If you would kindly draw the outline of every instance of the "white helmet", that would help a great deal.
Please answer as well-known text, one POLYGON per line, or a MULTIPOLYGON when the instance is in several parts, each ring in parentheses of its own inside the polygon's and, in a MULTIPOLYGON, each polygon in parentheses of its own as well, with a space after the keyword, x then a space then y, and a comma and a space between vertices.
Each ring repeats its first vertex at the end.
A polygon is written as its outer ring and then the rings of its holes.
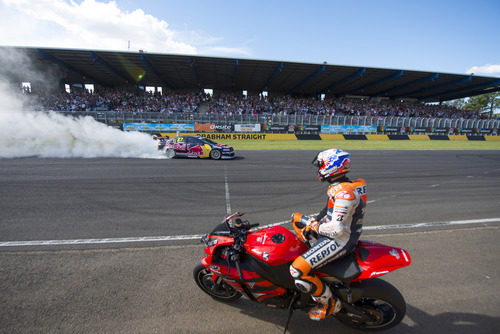
POLYGON ((339 149, 332 148, 318 153, 312 162, 314 166, 318 167, 318 177, 322 182, 333 177, 340 176, 345 174, 350 171, 351 162, 349 153, 339 149))

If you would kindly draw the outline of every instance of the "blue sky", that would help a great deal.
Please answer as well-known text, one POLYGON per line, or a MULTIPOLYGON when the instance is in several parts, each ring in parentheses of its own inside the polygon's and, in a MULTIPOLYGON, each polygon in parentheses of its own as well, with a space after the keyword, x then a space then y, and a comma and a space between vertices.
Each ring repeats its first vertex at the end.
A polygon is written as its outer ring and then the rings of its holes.
POLYGON ((361 66, 457 73, 473 72, 477 75, 500 76, 500 1, 451 1, 447 0, 393 1, 376 0, 340 1, 259 1, 190 1, 117 0, 112 2, 95 0, 74 1, 58 0, 0 0, 0 45, 34 46, 135 51, 141 49, 147 52, 193 54, 211 56, 320 63, 361 66))

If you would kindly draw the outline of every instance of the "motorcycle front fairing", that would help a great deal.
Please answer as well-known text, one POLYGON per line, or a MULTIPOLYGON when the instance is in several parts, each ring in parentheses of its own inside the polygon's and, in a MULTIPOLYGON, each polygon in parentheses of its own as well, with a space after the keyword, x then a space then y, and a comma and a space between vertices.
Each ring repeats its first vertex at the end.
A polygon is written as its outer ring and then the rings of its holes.
POLYGON ((280 297, 286 294, 286 289, 262 277, 259 269, 252 260, 252 256, 243 252, 239 255, 239 259, 235 261, 231 259, 230 249, 235 242, 234 238, 230 236, 229 232, 224 226, 224 224, 220 224, 208 235, 203 237, 203 241, 206 245, 205 252, 207 255, 202 258, 201 263, 214 274, 213 279, 214 281, 221 278, 228 284, 235 289, 246 294, 257 301, 268 304, 281 305, 282 303, 280 297))

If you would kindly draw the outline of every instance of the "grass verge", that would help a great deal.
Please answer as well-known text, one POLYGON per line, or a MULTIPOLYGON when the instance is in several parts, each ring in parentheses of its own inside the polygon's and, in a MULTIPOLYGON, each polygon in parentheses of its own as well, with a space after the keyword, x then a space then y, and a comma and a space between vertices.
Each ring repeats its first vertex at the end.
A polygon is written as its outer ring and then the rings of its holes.
POLYGON ((321 150, 329 148, 339 148, 347 150, 442 150, 500 150, 500 141, 412 141, 408 140, 404 141, 351 140, 347 141, 312 140, 290 141, 281 141, 283 140, 274 141, 270 140, 262 141, 221 140, 220 142, 232 146, 236 150, 321 150))

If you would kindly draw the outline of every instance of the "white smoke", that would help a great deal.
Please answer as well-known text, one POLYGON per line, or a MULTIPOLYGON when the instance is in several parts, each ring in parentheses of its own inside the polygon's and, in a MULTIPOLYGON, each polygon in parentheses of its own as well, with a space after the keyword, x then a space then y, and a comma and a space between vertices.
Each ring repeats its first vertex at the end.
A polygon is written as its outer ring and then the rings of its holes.
MULTIPOLYGON (((83 158, 106 157, 139 158, 164 158, 157 150, 156 142, 150 135, 136 132, 125 132, 96 121, 90 116, 77 118, 65 116, 55 112, 27 111, 21 91, 20 82, 17 88, 18 92, 13 91, 12 85, 6 83, 0 72, 0 158, 31 157, 58 157, 62 158, 77 157, 83 158)), ((18 69, 30 67, 26 64, 19 64, 20 57, 15 58, 16 64, 10 63, 7 54, 0 52, 1 65, 14 66, 18 69)), ((33 73, 29 72, 28 76, 33 77, 33 73)))
POLYGON ((49 113, 41 112, 26 112, 14 111, 12 109, 7 112, 3 109, 0 113, 0 157, 7 158, 36 156, 40 157, 59 157, 64 158, 73 157, 92 158, 97 157, 148 158, 162 158, 156 148, 156 144, 152 137, 146 134, 134 132, 127 133, 98 122, 91 117, 73 118, 53 112, 49 113))

